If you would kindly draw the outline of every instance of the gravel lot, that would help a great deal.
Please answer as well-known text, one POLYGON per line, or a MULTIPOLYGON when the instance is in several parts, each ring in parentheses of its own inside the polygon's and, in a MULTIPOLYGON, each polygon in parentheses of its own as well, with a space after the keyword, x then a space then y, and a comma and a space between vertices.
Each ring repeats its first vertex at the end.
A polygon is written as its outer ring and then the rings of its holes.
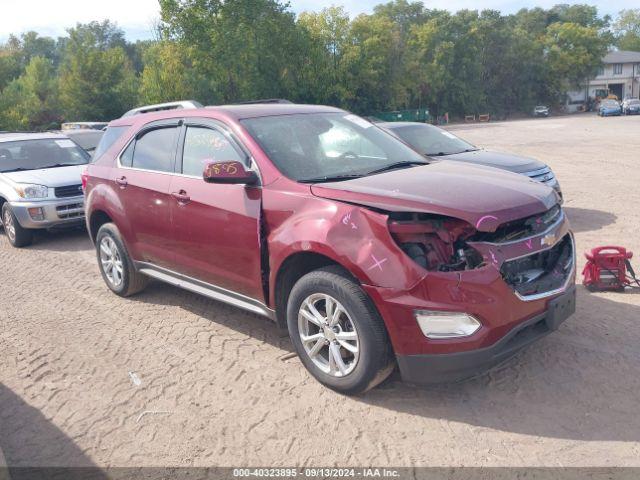
MULTIPOLYGON (((463 466, 640 466, 640 293, 590 293, 579 286, 577 313, 556 332, 487 374, 463 383, 423 389, 405 385, 396 377, 360 398, 345 398, 318 385, 291 354, 291 345, 267 320, 162 284, 152 284, 146 292, 125 301, 109 292, 99 275, 92 247, 84 231, 40 235, 34 246, 18 252, 0 235, 0 446, 10 466, 257 466, 463 466)), ((561 181, 580 252, 601 244, 622 244, 640 254, 640 117, 603 119, 589 115, 502 123, 451 126, 452 131, 479 146, 532 156, 549 163, 561 181)))

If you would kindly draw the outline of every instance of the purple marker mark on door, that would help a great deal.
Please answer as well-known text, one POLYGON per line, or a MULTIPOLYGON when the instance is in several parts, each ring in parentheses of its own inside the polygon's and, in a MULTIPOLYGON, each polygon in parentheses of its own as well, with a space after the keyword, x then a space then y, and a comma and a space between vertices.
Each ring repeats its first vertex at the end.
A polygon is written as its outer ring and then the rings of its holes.
POLYGON ((351 225, 351 229, 353 229, 357 230, 358 228, 355 223, 350 221, 351 217, 351 212, 347 214, 342 218, 342 223, 347 226, 351 225))
POLYGON ((497 265, 498 263, 497 259, 493 251, 490 252, 492 259, 493 263, 497 265))
POLYGON ((378 268, 382 271, 383 270, 382 265, 383 263, 387 261, 387 258, 381 259, 383 260, 379 260, 372 254, 371 253, 371 257, 374 262, 374 264, 367 270, 371 270, 377 267, 378 268))
POLYGON ((528 239, 525 243, 530 251, 531 249, 532 251, 533 246, 532 245, 532 239, 528 239))
POLYGON ((490 219, 498 220, 498 218, 492 215, 487 215, 482 217, 477 221, 476 226, 477 230, 483 222, 490 219))

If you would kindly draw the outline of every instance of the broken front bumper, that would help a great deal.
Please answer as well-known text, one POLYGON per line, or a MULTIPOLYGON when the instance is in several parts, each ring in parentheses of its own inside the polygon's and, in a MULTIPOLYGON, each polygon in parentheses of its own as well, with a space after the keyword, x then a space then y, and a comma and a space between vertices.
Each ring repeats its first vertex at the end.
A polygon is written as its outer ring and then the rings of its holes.
POLYGON ((566 220, 563 216, 559 221, 538 235, 516 241, 499 243, 479 242, 474 244, 486 260, 486 264, 480 268, 456 272, 430 272, 417 285, 407 291, 369 286, 364 287, 383 317, 403 376, 406 380, 416 383, 453 381, 468 377, 506 358, 522 347, 551 332, 575 310, 575 277, 576 271, 575 245, 566 220), (469 336, 439 339, 427 338, 422 332, 416 319, 416 312, 421 310, 435 312, 449 312, 470 314, 481 323, 482 327, 469 336), (554 313, 559 309, 567 314, 561 315, 554 313))

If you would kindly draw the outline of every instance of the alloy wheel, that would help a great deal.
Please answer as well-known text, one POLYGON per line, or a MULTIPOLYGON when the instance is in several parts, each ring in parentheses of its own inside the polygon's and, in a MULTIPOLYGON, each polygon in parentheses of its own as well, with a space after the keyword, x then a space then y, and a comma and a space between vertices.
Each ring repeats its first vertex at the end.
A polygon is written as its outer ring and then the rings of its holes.
POLYGON ((9 209, 5 209, 3 221, 5 231, 7 235, 12 242, 15 241, 16 231, 12 213, 9 209))
POLYGON ((106 277, 113 287, 118 287, 122 284, 123 278, 123 264, 119 249, 112 238, 108 236, 102 238, 100 245, 100 256, 101 266, 106 277))
POLYGON ((300 338, 305 351, 316 367, 325 373, 335 377, 343 377, 349 375, 356 367, 359 357, 359 338, 357 330, 348 313, 341 303, 329 295, 317 293, 309 296, 303 301, 299 309, 298 318, 298 329, 300 338))

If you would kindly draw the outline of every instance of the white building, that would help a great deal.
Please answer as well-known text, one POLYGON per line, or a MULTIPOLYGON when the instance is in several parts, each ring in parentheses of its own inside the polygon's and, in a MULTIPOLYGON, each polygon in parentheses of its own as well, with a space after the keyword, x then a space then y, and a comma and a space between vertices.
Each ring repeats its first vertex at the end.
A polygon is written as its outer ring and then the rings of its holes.
POLYGON ((602 99, 613 93, 620 100, 627 98, 640 98, 640 52, 628 51, 610 51, 603 59, 603 65, 595 78, 589 81, 587 85, 578 90, 567 92, 567 99, 564 110, 568 113, 574 113, 582 109, 588 101, 595 102, 598 98, 602 99))
POLYGON ((593 100, 597 97, 605 97, 609 94, 615 94, 621 101, 627 97, 638 98, 640 95, 640 52, 626 51, 611 51, 603 59, 603 66, 595 79, 589 81, 588 94, 593 100))

